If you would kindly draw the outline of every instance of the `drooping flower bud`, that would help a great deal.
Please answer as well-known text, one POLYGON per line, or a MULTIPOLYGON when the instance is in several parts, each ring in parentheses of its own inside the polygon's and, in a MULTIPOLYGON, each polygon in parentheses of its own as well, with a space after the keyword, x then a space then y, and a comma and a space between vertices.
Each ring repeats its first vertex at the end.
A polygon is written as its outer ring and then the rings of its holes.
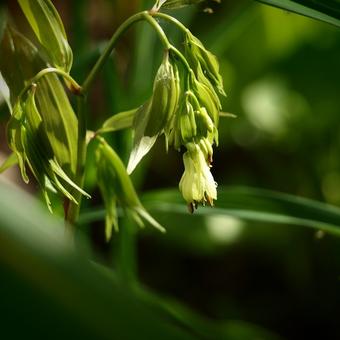
POLYGON ((180 95, 180 81, 177 66, 170 61, 168 51, 167 51, 155 77, 152 96, 150 100, 142 106, 135 116, 134 124, 135 132, 133 149, 131 153, 127 169, 130 174, 143 157, 147 154, 154 144, 158 136, 165 132, 166 127, 173 117, 177 109, 180 95))
POLYGON ((97 137, 99 141, 99 144, 96 151, 97 173, 99 187, 106 207, 106 237, 108 241, 111 237, 112 233, 112 227, 118 229, 117 203, 129 215, 133 218, 138 225, 142 227, 144 226, 143 219, 156 228, 163 232, 166 230, 155 220, 150 216, 141 203, 133 186, 131 179, 127 173, 123 163, 115 152, 102 137, 97 137))
POLYGON ((200 40, 193 35, 189 30, 186 31, 185 46, 185 53, 192 66, 195 73, 199 81, 204 83, 208 80, 217 89, 220 94, 225 95, 225 92, 223 86, 223 79, 219 71, 219 64, 216 56, 206 49, 200 40))
POLYGON ((217 199, 217 191, 216 189, 217 185, 211 173, 204 154, 198 145, 190 143, 186 146, 188 150, 183 155, 183 159, 185 170, 179 184, 179 188, 185 200, 187 201, 190 210, 192 213, 199 203, 203 205, 207 204, 213 206, 213 201, 217 199))
POLYGON ((218 127, 219 121, 219 114, 222 108, 221 103, 216 93, 213 88, 206 85, 195 78, 192 81, 192 90, 196 97, 201 107, 205 107, 208 113, 216 127, 218 127))

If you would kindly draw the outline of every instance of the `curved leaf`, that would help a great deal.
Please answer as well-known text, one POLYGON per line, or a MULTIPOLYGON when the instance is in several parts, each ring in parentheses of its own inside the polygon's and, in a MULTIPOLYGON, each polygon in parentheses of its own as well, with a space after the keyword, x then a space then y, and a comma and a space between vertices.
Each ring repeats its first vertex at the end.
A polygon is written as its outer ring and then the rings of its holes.
MULTIPOLYGON (((221 187, 218 192, 219 194, 215 208, 200 208, 194 214, 209 215, 220 215, 233 216, 245 220, 262 222, 304 226, 340 235, 340 208, 309 199, 283 193, 260 189, 244 187, 245 188, 221 187)), ((164 190, 145 194, 143 201, 148 210, 152 212, 171 212, 179 214, 187 214, 187 210, 177 190, 164 190)))
POLYGON ((132 127, 135 117, 136 114, 139 109, 138 107, 137 109, 133 109, 128 111, 121 112, 114 115, 105 121, 101 128, 96 132, 98 133, 105 133, 117 131, 128 128, 132 127))
POLYGON ((322 0, 318 1, 312 0, 256 0, 262 3, 283 9, 292 12, 299 14, 322 21, 336 26, 340 27, 340 2, 337 0, 322 0))

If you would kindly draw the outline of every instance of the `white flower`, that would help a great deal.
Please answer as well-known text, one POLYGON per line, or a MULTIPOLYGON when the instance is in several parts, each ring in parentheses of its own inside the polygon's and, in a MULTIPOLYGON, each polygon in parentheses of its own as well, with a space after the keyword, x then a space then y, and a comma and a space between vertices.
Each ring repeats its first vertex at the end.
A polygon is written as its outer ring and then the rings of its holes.
POLYGON ((210 171, 210 168, 205 158, 204 154, 198 145, 189 143, 187 146, 188 151, 183 154, 183 159, 185 170, 179 184, 179 188, 185 200, 188 202, 190 211, 193 212, 194 208, 196 208, 197 204, 201 204, 205 205, 207 203, 212 206, 213 204, 213 200, 217 200, 217 191, 216 189, 217 185, 210 171))

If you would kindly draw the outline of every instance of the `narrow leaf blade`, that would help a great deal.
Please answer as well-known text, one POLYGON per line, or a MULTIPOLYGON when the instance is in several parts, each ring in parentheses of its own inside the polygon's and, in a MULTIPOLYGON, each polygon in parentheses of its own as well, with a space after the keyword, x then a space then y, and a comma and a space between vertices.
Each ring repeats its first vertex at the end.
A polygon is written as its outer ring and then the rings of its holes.
MULTIPOLYGON (((212 215, 221 215, 237 217, 244 220, 278 224, 299 225, 340 235, 340 208, 309 199, 282 193, 259 189, 251 188, 234 188, 219 188, 219 195, 215 208, 200 208, 195 213, 203 216, 212 215)), ((165 190, 145 195, 143 202, 146 208, 152 213, 160 213, 169 212, 179 214, 188 214, 187 210, 177 190, 165 190)))
POLYGON ((104 133, 113 132, 132 127, 135 116, 138 109, 132 109, 132 110, 121 112, 114 115, 105 121, 102 127, 102 128, 97 131, 99 133, 104 133))
POLYGON ((259 2, 276 7, 292 12, 315 19, 321 21, 340 27, 340 5, 339 1, 333 0, 328 1, 322 0, 318 1, 308 0, 256 0, 259 2))

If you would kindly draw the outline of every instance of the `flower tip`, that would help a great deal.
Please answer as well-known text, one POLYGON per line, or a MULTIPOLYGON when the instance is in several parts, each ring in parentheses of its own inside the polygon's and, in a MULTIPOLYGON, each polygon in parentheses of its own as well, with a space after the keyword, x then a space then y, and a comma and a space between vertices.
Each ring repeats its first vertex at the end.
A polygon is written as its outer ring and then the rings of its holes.
POLYGON ((192 202, 188 204, 188 210, 190 214, 193 214, 195 210, 197 207, 195 203, 193 202, 192 202))

